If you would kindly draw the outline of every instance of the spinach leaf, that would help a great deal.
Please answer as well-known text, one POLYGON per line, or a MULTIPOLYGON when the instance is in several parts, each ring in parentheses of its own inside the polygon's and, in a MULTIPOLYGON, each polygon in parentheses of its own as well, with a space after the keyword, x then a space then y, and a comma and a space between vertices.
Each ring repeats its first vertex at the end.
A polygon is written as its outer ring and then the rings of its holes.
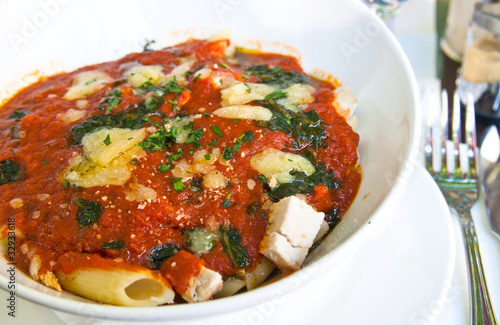
POLYGON ((279 85, 282 88, 286 88, 294 84, 300 83, 302 84, 309 83, 309 77, 302 73, 294 71, 284 71, 278 66, 272 69, 267 66, 269 65, 256 65, 254 66, 250 66, 247 70, 252 76, 256 76, 262 83, 279 85))
POLYGON ((248 253, 245 247, 241 243, 241 236, 239 230, 228 226, 223 225, 219 229, 221 241, 224 250, 229 257, 232 264, 236 267, 242 268, 250 266, 248 259, 248 253))
POLYGON ((316 160, 308 150, 306 151, 315 159, 308 158, 306 153, 301 154, 309 159, 315 166, 315 172, 311 175, 307 176, 304 172, 296 171, 292 171, 291 173, 294 177, 293 182, 278 184, 275 188, 270 188, 267 183, 263 183, 264 188, 268 196, 277 201, 283 198, 297 194, 306 194, 314 192, 314 186, 321 184, 325 185, 330 189, 332 189, 340 187, 340 183, 334 178, 333 170, 326 171, 326 166, 324 162, 317 164, 316 160))
POLYGON ((112 249, 117 250, 125 247, 125 245, 123 242, 119 241, 112 241, 110 242, 101 244, 101 248, 106 249, 112 249))
POLYGON ((179 252, 181 248, 172 244, 165 244, 154 247, 148 255, 148 259, 152 265, 155 269, 159 269, 162 263, 179 252))
POLYGON ((316 148, 321 145, 322 142, 325 137, 325 132, 323 128, 323 122, 318 114, 315 110, 304 112, 294 112, 286 109, 273 100, 263 101, 258 100, 254 102, 261 106, 268 108, 273 114, 269 121, 262 121, 257 124, 262 127, 277 131, 281 131, 294 138, 295 140, 294 146, 298 149, 302 147, 303 143, 312 145, 316 148))
POLYGON ((23 172, 18 164, 12 160, 2 160, 4 161, 0 161, 0 185, 3 185, 13 183, 21 179, 23 175, 23 172))
POLYGON ((29 113, 24 109, 16 109, 9 115, 8 119, 14 120, 15 121, 20 121, 29 113))
POLYGON ((148 117, 151 113, 146 108, 141 106, 142 107, 125 110, 115 115, 94 115, 89 119, 75 126, 71 130, 71 137, 68 141, 72 144, 77 145, 81 144, 82 138, 87 134, 102 128, 114 128, 116 127, 132 129, 139 129, 145 126, 148 121, 148 117))
POLYGON ((97 220, 102 213, 102 209, 99 203, 92 201, 86 200, 82 198, 74 198, 73 202, 78 208, 76 214, 79 225, 83 227, 89 225, 97 220))

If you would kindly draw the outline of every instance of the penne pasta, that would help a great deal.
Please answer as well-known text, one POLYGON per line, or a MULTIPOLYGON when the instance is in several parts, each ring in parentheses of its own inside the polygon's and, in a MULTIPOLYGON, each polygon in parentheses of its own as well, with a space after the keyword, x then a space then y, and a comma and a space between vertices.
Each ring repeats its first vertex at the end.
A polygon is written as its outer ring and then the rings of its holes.
POLYGON ((99 302, 122 306, 141 307, 155 306, 174 302, 175 293, 169 282, 157 272, 137 266, 133 266, 127 263, 106 259, 96 255, 68 253, 59 259, 60 269, 54 272, 62 288, 89 299, 99 302))
POLYGON ((246 284, 244 279, 237 276, 234 276, 225 281, 223 285, 221 290, 216 294, 215 293, 214 298, 219 298, 228 297, 233 295, 243 288, 246 284))
POLYGON ((261 285, 268 277, 275 268, 276 268, 273 262, 263 256, 258 263, 255 269, 251 271, 245 273, 245 283, 248 290, 252 290, 261 285))
POLYGON ((167 281, 152 271, 146 269, 134 271, 123 269, 115 269, 111 270, 93 268, 81 269, 69 274, 57 270, 56 275, 62 288, 92 300, 115 305, 138 307, 156 306, 173 302, 175 294, 167 281))

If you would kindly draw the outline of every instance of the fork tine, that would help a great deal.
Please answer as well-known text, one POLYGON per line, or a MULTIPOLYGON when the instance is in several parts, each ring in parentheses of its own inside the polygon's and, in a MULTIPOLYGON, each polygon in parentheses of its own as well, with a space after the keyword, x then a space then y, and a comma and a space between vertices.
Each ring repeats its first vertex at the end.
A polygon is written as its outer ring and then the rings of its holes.
POLYGON ((460 99, 456 91, 453 95, 452 125, 452 136, 451 140, 447 141, 446 146, 446 155, 447 171, 449 175, 453 175, 460 176, 460 152, 461 124, 461 120, 460 99))
POLYGON ((471 177, 477 178, 477 163, 478 165, 477 156, 477 148, 475 116, 474 100, 472 94, 468 92, 467 96, 465 128, 466 145, 468 146, 468 169, 467 174, 471 177))

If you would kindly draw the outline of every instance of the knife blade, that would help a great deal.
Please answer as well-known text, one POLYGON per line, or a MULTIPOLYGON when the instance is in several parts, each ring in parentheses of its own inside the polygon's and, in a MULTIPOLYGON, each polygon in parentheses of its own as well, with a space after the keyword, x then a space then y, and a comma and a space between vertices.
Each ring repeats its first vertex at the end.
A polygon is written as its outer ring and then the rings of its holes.
POLYGON ((495 126, 491 126, 486 129, 480 149, 480 167, 481 179, 483 183, 485 196, 486 210, 491 228, 496 235, 500 237, 500 140, 497 128, 495 126))

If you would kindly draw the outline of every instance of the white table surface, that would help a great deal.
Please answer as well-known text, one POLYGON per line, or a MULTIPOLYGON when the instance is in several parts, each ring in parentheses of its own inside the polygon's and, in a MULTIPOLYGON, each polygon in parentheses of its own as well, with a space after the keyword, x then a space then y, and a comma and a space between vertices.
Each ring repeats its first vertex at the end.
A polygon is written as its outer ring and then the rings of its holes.
MULTIPOLYGON (((394 32, 406 52, 415 71, 417 78, 424 87, 435 87, 438 83, 435 76, 436 52, 437 40, 434 32, 435 0, 409 0, 405 5, 401 14, 393 25, 394 32)), ((453 223, 455 227, 456 241, 456 258, 453 278, 450 283, 445 284, 449 288, 447 296, 437 296, 421 306, 415 306, 417 317, 408 320, 408 324, 432 324, 443 325, 450 324, 459 325, 468 323, 468 299, 467 278, 464 249, 457 220, 453 219, 453 223)), ((492 234, 487 221, 483 204, 477 204, 473 210, 473 215, 476 225, 483 258, 483 262, 494 306, 497 311, 497 315, 500 315, 500 240, 492 234)), ((8 296, 6 292, 0 290, 0 300, 3 307, 0 311, 0 324, 35 324, 49 324, 53 325, 64 324, 51 310, 41 307, 22 299, 17 299, 17 317, 14 319, 8 316, 4 304, 8 296)), ((397 222, 393 219, 386 227, 391 228, 391 223, 397 222)))

